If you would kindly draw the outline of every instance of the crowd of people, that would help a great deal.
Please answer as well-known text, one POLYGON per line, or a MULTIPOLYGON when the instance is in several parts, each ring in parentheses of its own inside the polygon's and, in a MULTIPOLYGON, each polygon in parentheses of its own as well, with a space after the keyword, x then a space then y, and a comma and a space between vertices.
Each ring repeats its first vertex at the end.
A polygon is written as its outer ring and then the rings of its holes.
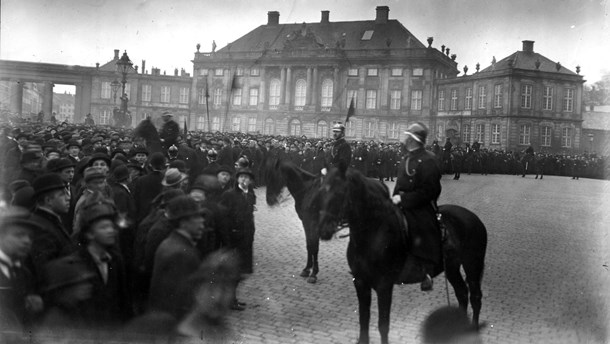
MULTIPOLYGON (((0 221, 0 286, 2 290, 0 317, 3 334, 14 332, 16 339, 26 331, 53 337, 75 332, 110 331, 124 335, 163 335, 181 338, 200 334, 202 323, 213 340, 231 340, 231 333, 221 320, 229 310, 243 311, 249 306, 238 298, 239 282, 253 271, 254 215, 257 201, 254 189, 265 184, 264 163, 270 159, 285 159, 314 174, 323 174, 331 166, 352 167, 373 178, 391 182, 398 177, 394 202, 408 208, 410 191, 415 187, 402 157, 428 151, 422 157, 436 159, 439 168, 436 185, 441 173, 465 172, 522 174, 525 159, 541 173, 585 177, 604 177, 605 159, 591 154, 576 157, 481 149, 479 144, 439 147, 437 141, 424 148, 427 132, 421 127, 407 132, 414 149, 398 143, 387 144, 373 141, 346 142, 344 125, 333 126, 333 139, 316 139, 233 133, 181 131, 170 113, 163 113, 164 125, 158 133, 158 146, 136 130, 84 124, 50 123, 9 123, 2 125, 0 174, 2 201, 7 205, 0 221)), ((435 264, 440 252, 426 249, 421 258, 435 264)), ((422 286, 423 291, 433 288, 428 275, 422 286)), ((434 223, 434 208, 427 211, 434 223)), ((435 199, 441 194, 439 189, 430 196, 435 199)))

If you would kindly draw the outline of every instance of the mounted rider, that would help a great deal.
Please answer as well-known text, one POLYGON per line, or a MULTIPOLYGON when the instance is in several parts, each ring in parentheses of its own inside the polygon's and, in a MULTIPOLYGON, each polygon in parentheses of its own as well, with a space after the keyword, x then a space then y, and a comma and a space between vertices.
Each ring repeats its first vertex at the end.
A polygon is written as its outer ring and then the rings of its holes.
POLYGON ((405 143, 407 154, 399 166, 398 177, 392 198, 393 203, 399 206, 407 219, 410 242, 410 254, 416 258, 418 265, 422 267, 424 277, 421 283, 421 290, 426 291, 432 290, 432 276, 436 266, 442 262, 441 232, 437 218, 437 200, 441 192, 441 185, 440 180, 442 176, 441 169, 433 153, 426 150, 424 146, 428 131, 424 124, 418 122, 410 125, 405 133, 407 137, 405 143))
POLYGON ((324 175, 326 174, 327 168, 334 167, 341 167, 346 168, 350 166, 351 162, 351 157, 352 153, 351 146, 346 142, 345 137, 345 126, 340 122, 336 122, 333 126, 333 136, 334 140, 331 147, 330 151, 330 155, 327 160, 326 167, 322 169, 321 173, 324 175))

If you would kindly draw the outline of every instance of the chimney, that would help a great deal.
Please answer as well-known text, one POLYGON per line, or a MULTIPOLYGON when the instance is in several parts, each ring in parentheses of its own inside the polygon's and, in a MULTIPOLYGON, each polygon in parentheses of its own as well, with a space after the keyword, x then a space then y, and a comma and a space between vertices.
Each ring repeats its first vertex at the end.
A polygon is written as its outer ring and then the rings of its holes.
POLYGON ((118 60, 119 58, 119 49, 114 49, 114 60, 118 60))
POLYGON ((530 53, 533 53, 534 51, 533 49, 534 45, 534 41, 527 40, 523 40, 522 43, 522 51, 530 53))
POLYGON ((277 11, 269 11, 268 14, 268 21, 267 25, 279 25, 279 17, 280 13, 277 11))
POLYGON ((388 22, 389 14, 389 7, 387 6, 377 6, 376 9, 376 16, 375 23, 378 24, 384 24, 388 22))
POLYGON ((178 76, 179 74, 178 75, 178 70, 176 67, 174 71, 174 76, 178 76))
POLYGON ((321 23, 329 23, 329 12, 328 10, 325 10, 321 11, 321 23))
POLYGON ((142 60, 141 69, 143 74, 146 74, 146 68, 145 70, 146 65, 146 61, 144 60, 142 60))

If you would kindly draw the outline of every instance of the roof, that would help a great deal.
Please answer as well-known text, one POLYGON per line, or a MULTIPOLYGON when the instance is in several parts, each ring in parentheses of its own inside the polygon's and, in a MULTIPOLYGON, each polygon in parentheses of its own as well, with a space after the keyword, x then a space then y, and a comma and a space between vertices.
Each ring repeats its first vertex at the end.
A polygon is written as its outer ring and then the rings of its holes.
POLYGON ((340 47, 345 50, 399 48, 422 48, 426 47, 397 20, 389 20, 384 23, 377 23, 373 20, 361 21, 314 23, 262 25, 219 50, 219 52, 250 52, 270 50, 281 50, 293 48, 331 48, 340 47), (367 33, 366 38, 370 35, 369 39, 362 39, 367 31, 373 31, 367 33))
POLYGON ((562 66, 560 66, 559 70, 556 69, 557 63, 536 52, 518 51, 514 53, 482 70, 480 73, 490 72, 510 69, 512 63, 512 68, 517 69, 547 72, 576 76, 579 75, 562 66), (535 68, 538 60, 540 63, 538 68, 535 68))
POLYGON ((610 113, 606 112, 601 112, 596 111, 592 112, 583 112, 582 117, 583 121, 582 124, 582 128, 585 129, 606 130, 610 130, 610 113))

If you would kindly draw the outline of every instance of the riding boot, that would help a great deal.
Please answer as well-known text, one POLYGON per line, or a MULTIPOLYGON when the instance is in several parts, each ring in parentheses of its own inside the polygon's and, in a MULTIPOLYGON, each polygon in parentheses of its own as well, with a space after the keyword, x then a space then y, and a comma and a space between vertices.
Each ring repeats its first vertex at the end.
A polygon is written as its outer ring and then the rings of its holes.
POLYGON ((431 275, 433 272, 434 267, 433 264, 426 262, 422 262, 422 266, 424 277, 424 278, 421 283, 420 286, 421 291, 432 291, 433 289, 433 281, 431 275))

